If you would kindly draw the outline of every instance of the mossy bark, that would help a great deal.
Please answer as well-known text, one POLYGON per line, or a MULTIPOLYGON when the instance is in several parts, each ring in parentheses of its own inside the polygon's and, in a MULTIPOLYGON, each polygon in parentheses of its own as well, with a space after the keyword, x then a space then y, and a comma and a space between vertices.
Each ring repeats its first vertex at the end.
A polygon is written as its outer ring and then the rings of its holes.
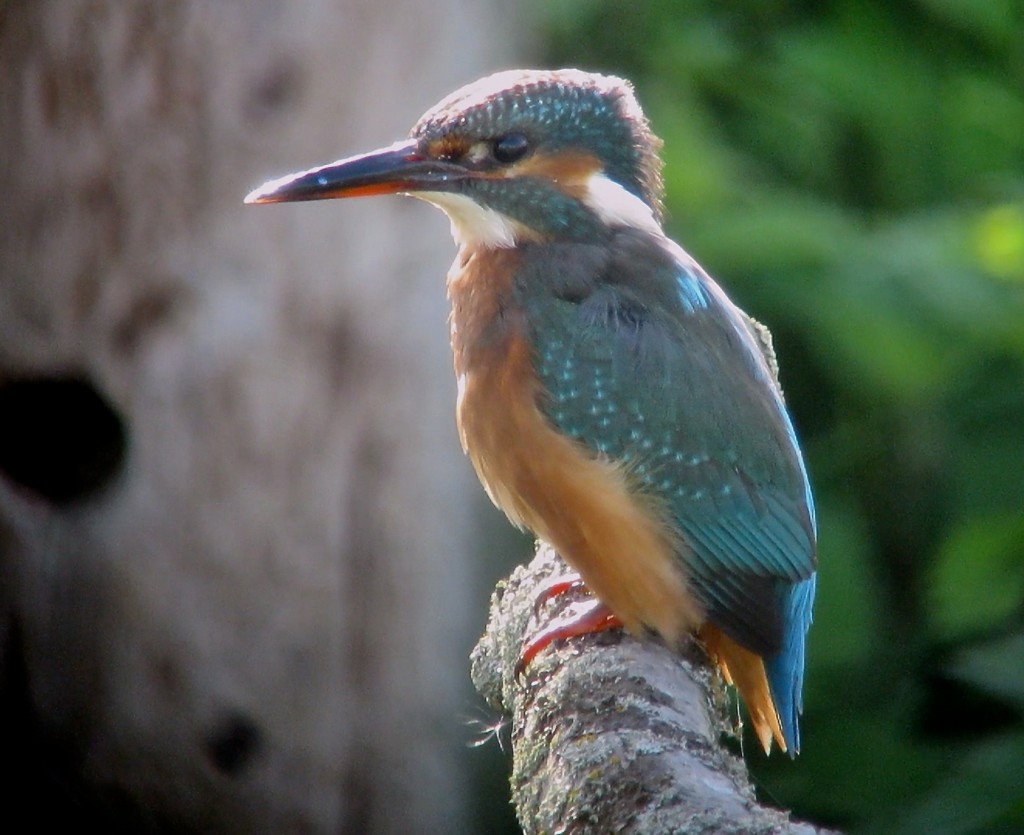
POLYGON ((512 799, 526 834, 545 833, 790 833, 808 835, 825 831, 792 820, 786 812, 760 804, 756 798, 744 762, 723 744, 723 736, 731 733, 721 683, 695 642, 678 654, 651 640, 639 640, 617 630, 555 643, 541 653, 525 671, 516 671, 523 645, 575 603, 569 595, 536 605, 545 581, 568 570, 551 548, 542 545, 530 565, 518 569, 494 591, 488 628, 473 652, 473 681, 490 705, 510 716, 513 752, 512 799))

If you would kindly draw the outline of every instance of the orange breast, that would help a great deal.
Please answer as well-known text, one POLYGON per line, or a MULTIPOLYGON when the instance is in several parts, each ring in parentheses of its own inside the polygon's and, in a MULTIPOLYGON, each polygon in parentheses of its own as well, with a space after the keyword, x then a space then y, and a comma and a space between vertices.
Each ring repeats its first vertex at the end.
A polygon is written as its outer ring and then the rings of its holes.
POLYGON ((523 312, 515 307, 511 283, 520 256, 513 250, 462 251, 449 277, 452 340, 459 391, 457 416, 462 443, 491 498, 515 524, 525 527, 550 544, 578 571, 586 584, 635 635, 650 627, 674 645, 703 620, 700 608, 687 589, 682 563, 673 552, 682 548, 656 501, 637 492, 622 466, 590 453, 586 448, 556 431, 537 406, 542 393, 533 368, 523 312))

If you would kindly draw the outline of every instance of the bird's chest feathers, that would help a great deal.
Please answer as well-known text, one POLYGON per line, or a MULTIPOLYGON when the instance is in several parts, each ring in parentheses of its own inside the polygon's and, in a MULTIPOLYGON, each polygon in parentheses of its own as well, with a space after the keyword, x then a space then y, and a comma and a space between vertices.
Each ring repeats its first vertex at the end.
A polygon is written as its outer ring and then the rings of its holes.
POLYGON ((471 250, 464 247, 453 266, 448 285, 452 307, 451 334, 458 385, 457 416, 462 443, 491 499, 513 521, 551 544, 579 572, 589 587, 636 633, 646 625, 673 641, 701 619, 698 607, 688 594, 661 509, 635 492, 623 467, 591 452, 552 427, 538 406, 543 393, 535 370, 525 314, 516 303, 513 283, 520 256, 515 250, 471 250))
POLYGON ((519 261, 518 253, 513 249, 479 249, 463 247, 448 275, 448 291, 451 304, 451 338, 457 375, 503 363, 514 340, 523 337, 524 324, 521 313, 515 307, 512 290, 513 280, 519 261))
POLYGON ((513 299, 513 280, 520 258, 513 249, 474 249, 463 247, 449 273, 448 289, 451 306, 451 340, 458 387, 457 418, 462 444, 493 501, 519 525, 527 524, 514 475, 520 468, 515 461, 513 448, 542 429, 542 418, 536 407, 537 383, 527 342, 525 318, 513 299))

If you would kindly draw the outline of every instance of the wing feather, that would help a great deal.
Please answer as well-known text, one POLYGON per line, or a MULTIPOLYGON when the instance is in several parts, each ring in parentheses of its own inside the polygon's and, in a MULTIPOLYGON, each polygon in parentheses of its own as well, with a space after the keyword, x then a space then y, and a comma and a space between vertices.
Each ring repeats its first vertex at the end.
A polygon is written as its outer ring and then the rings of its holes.
MULTIPOLYGON (((640 299, 630 286, 611 277, 570 298, 537 306, 531 319, 538 377, 551 396, 544 406, 549 420, 597 454, 626 462, 639 489, 666 504, 688 547, 680 550, 698 597, 720 628, 745 647, 777 651, 784 645, 788 606, 779 593, 813 575, 816 565, 813 514, 805 469, 770 361, 748 320, 695 264, 674 252, 673 273, 660 276, 666 287, 657 305, 640 299)), ((655 258, 648 272, 664 271, 655 258)))

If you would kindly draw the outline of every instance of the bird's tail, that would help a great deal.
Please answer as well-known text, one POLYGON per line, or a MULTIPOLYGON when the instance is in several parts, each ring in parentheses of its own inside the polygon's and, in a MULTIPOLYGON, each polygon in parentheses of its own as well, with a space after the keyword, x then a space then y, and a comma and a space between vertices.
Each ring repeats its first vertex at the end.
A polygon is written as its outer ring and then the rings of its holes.
POLYGON ((764 663, 760 656, 740 645, 722 631, 710 624, 705 624, 700 631, 700 636, 709 655, 719 668, 727 684, 734 685, 745 705, 756 736, 766 753, 770 752, 773 739, 783 750, 787 749, 787 744, 771 694, 764 663))
POLYGON ((781 607, 783 614, 783 644, 779 653, 765 660, 765 670, 774 703, 786 742, 786 748, 791 757, 800 752, 800 738, 799 719, 803 709, 803 686, 806 636, 812 620, 812 610, 816 584, 816 574, 793 586, 786 585, 781 607))

